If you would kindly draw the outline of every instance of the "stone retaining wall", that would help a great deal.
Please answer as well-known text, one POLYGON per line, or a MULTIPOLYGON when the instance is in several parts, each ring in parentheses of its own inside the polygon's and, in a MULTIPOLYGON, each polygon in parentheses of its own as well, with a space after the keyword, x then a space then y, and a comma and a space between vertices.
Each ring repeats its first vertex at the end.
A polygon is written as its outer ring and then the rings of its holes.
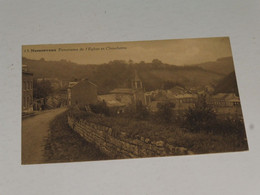
POLYGON ((142 136, 137 136, 133 139, 127 138, 126 132, 120 132, 120 135, 115 136, 112 128, 88 122, 84 120, 75 121, 72 117, 68 117, 68 122, 69 126, 83 137, 87 141, 96 145, 101 151, 107 155, 112 158, 130 158, 147 157, 162 156, 177 155, 194 154, 183 147, 175 147, 169 144, 162 141, 152 141, 148 138, 140 137, 142 136))

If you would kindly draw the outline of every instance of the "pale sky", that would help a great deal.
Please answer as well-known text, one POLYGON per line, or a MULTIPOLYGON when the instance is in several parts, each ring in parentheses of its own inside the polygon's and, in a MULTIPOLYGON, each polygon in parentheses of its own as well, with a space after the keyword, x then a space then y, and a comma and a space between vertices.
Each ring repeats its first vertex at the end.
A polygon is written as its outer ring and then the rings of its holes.
POLYGON ((214 61, 219 58, 232 56, 230 44, 228 37, 222 37, 218 38, 209 38, 187 39, 170 40, 148 41, 124 42, 104 43, 73 44, 62 44, 40 45, 23 46, 23 57, 31 59, 39 59, 43 58, 46 60, 58 60, 65 59, 80 64, 97 64, 106 63, 113 60, 122 60, 129 61, 130 59, 136 62, 144 61, 146 62, 150 62, 154 59, 158 59, 165 63, 177 65, 194 64, 210 61, 214 61), (32 50, 51 50, 56 49, 56 51, 42 51, 32 52, 32 50), (92 47, 92 51, 88 49, 92 47), (64 50, 62 52, 59 48, 64 50), (67 51, 69 50, 75 50, 73 51, 67 51), (117 49, 110 49, 115 48, 117 49))

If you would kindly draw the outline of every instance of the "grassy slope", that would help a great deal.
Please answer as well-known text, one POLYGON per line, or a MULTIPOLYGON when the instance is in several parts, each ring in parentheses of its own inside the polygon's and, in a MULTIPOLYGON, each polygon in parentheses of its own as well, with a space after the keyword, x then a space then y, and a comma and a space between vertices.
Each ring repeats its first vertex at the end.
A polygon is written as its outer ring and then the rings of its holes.
POLYGON ((129 118, 113 117, 95 116, 91 116, 85 119, 91 122, 101 124, 110 127, 115 131, 115 136, 119 135, 120 132, 125 131, 128 137, 133 138, 137 135, 142 136, 149 139, 150 137, 151 141, 155 141, 162 140, 174 146, 184 147, 198 154, 209 153, 224 152, 241 151, 248 150, 247 142, 244 138, 233 135, 225 135, 225 136, 213 134, 209 134, 204 132, 198 133, 193 133, 181 128, 174 124, 159 124, 155 122, 147 121, 141 121, 129 118))
POLYGON ((199 64, 195 64, 194 66, 197 66, 203 68, 203 69, 212 71, 223 74, 227 75, 228 74, 234 71, 234 66, 233 59, 230 55, 230 57, 226 57, 217 59, 215 62, 207 62, 199 64))
POLYGON ((46 159, 46 163, 63 162, 85 161, 98 160, 103 160, 109 158, 98 150, 94 145, 87 142, 79 135, 70 128, 67 123, 67 116, 65 112, 55 118, 51 123, 48 138, 46 139, 45 152, 46 159))

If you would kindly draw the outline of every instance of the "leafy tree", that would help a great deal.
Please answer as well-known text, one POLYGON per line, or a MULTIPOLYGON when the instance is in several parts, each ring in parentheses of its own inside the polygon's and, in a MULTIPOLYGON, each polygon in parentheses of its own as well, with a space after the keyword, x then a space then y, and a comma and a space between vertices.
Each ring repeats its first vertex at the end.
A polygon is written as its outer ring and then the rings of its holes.
POLYGON ((164 122, 168 123, 172 121, 173 119, 173 109, 175 106, 175 104, 171 102, 167 102, 163 103, 158 103, 157 106, 158 109, 157 114, 158 118, 164 122))
POLYGON ((143 105, 141 101, 138 101, 136 105, 136 107, 135 118, 143 120, 148 118, 149 114, 149 112, 145 106, 143 105))
POLYGON ((157 59, 153 59, 152 62, 152 64, 157 64, 158 65, 163 63, 161 61, 157 59))
POLYGON ((110 112, 109 108, 106 103, 107 102, 103 101, 101 102, 100 102, 96 104, 90 104, 89 106, 92 112, 96 113, 97 114, 104 114, 106 116, 110 116, 110 112))
POLYGON ((194 132, 198 131, 203 130, 209 131, 214 123, 216 122, 216 115, 211 106, 207 104, 206 97, 205 95, 201 95, 198 99, 199 100, 195 103, 195 107, 191 108, 188 109, 184 116, 185 120, 184 121, 184 126, 190 130, 194 132))
POLYGON ((159 60, 157 59, 153 59, 151 64, 153 69, 159 69, 163 63, 159 60))
POLYGON ((38 99, 43 98, 43 102, 42 109, 45 109, 46 108, 46 104, 47 98, 53 91, 53 89, 51 85, 51 82, 47 80, 43 80, 38 82, 37 81, 35 78, 33 81, 33 97, 34 99, 38 99))
POLYGON ((33 94, 34 98, 38 99, 40 98, 44 98, 44 99, 52 93, 53 91, 51 84, 51 82, 47 80, 44 80, 37 82, 38 81, 34 79, 33 84, 33 94))
POLYGON ((130 59, 128 62, 128 64, 133 65, 134 64, 133 60, 130 59))

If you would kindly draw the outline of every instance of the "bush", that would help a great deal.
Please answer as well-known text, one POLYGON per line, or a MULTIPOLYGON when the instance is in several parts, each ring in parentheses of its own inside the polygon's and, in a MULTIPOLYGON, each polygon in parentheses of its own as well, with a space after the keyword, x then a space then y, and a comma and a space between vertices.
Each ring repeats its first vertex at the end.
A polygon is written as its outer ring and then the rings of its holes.
POLYGON ((144 106, 143 106, 142 102, 138 102, 136 105, 136 107, 135 118, 138 119, 143 120, 148 118, 149 117, 149 113, 148 109, 144 106))
POLYGON ((71 107, 68 111, 68 115, 72 117, 77 120, 84 119, 85 119, 91 116, 92 115, 89 111, 88 113, 83 107, 74 106, 76 107, 71 107))
POLYGON ((167 102, 163 103, 158 103, 157 106, 158 107, 157 116, 159 120, 164 122, 168 123, 173 121, 173 110, 172 110, 175 106, 175 104, 171 102, 167 102))
POLYGON ((108 116, 110 115, 110 111, 108 106, 107 105, 105 101, 101 101, 103 102, 99 102, 96 104, 90 104, 89 106, 92 112, 98 114, 105 114, 103 115, 108 116))
POLYGON ((135 105, 133 104, 126 107, 123 114, 119 115, 122 117, 127 118, 134 118, 140 120, 145 120, 149 119, 150 113, 146 107, 141 103, 143 102, 139 102, 135 105))
POLYGON ((191 131, 196 132, 203 130, 209 130, 210 132, 211 128, 210 128, 216 121, 216 115, 211 106, 207 104, 206 100, 206 96, 203 95, 199 97, 197 102, 195 103, 195 107, 193 108, 189 108, 185 114, 184 115, 184 127, 185 127, 191 131))
POLYGON ((232 135, 243 138, 247 138, 246 137, 245 129, 243 121, 235 119, 235 120, 230 119, 226 119, 224 120, 216 120, 215 123, 211 124, 212 126, 211 125, 212 132, 214 132, 216 134, 220 134, 225 136, 226 135, 232 135))
POLYGON ((211 133, 226 136, 226 135, 230 135, 242 138, 246 138, 245 129, 243 121, 236 119, 224 119, 226 120, 221 119, 217 119, 216 115, 211 106, 206 103, 206 99, 205 96, 201 96, 201 98, 200 96, 197 103, 196 103, 194 108, 189 108, 189 110, 185 113, 185 117, 183 126, 189 130, 193 132, 206 131, 204 132, 211 133))

